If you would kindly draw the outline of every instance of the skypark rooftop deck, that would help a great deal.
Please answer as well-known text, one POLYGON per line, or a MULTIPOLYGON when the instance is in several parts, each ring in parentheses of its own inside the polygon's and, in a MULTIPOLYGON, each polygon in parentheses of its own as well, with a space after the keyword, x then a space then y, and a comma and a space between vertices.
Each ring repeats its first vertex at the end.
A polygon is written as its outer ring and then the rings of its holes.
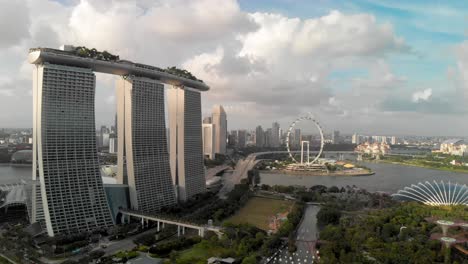
POLYGON ((156 67, 123 60, 109 61, 85 57, 81 57, 70 52, 47 48, 35 48, 30 50, 28 61, 32 64, 37 64, 48 63, 80 67, 89 68, 96 72, 125 76, 126 75, 133 75, 155 79, 167 84, 178 86, 185 86, 196 89, 201 91, 205 91, 209 90, 209 86, 200 81, 193 80, 172 74, 168 73, 161 69, 156 67))

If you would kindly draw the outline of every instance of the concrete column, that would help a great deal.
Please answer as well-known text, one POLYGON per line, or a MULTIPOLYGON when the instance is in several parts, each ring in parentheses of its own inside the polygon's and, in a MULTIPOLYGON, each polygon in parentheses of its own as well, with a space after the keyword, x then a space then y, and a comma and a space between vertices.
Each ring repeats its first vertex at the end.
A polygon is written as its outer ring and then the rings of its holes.
POLYGON ((161 231, 160 230, 160 223, 161 222, 157 221, 157 232, 161 231))
POLYGON ((182 234, 185 235, 185 226, 182 226, 182 234))
POLYGON ((162 223, 162 227, 164 230, 165 227, 165 223, 163 221, 162 223))
POLYGON ((180 237, 180 233, 181 229, 180 231, 180 226, 177 226, 177 233, 178 237, 180 237))
POLYGON ((144 228, 145 220, 144 218, 141 218, 141 222, 142 228, 144 228))

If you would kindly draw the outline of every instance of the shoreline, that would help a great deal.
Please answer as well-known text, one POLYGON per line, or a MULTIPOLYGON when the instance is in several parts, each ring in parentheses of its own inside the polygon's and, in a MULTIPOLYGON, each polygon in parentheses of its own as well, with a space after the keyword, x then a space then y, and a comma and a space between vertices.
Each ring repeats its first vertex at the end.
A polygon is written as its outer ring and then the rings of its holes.
POLYGON ((371 171, 367 171, 352 173, 338 173, 334 172, 330 173, 317 172, 299 171, 279 170, 260 170, 260 173, 281 174, 291 175, 304 176, 336 176, 352 177, 355 176, 371 176, 375 174, 375 172, 371 171))
POLYGON ((0 163, 0 166, 4 166, 17 167, 32 167, 32 163, 0 163))
POLYGON ((379 163, 392 164, 404 166, 416 167, 434 170, 452 172, 457 173, 461 173, 468 174, 468 170, 462 170, 446 168, 440 168, 422 165, 416 164, 406 163, 390 161, 381 160, 377 161, 368 161, 364 160, 364 162, 375 163, 379 163))

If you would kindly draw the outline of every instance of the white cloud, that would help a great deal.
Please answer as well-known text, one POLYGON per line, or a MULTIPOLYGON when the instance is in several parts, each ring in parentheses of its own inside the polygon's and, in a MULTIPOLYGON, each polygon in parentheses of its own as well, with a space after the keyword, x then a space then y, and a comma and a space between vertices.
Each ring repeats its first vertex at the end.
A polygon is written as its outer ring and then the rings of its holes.
MULTIPOLYGON (((230 128, 243 127, 253 127, 262 120, 290 120, 296 115, 312 111, 332 126, 343 124, 366 125, 380 120, 384 113, 381 107, 382 101, 393 96, 406 85, 406 79, 394 73, 385 59, 395 53, 404 53, 411 50, 389 23, 381 23, 372 14, 334 11, 320 17, 301 18, 291 17, 276 13, 249 13, 241 9, 236 0, 134 0, 130 1, 114 0, 69 0, 67 6, 51 0, 27 0, 27 7, 23 10, 12 10, 10 18, 21 19, 27 31, 20 29, 11 40, 0 40, 0 56, 2 60, 0 67, 0 88, 10 94, 18 100, 2 100, 0 106, 0 112, 16 106, 30 109, 30 100, 19 100, 30 88, 31 67, 25 61, 28 48, 35 46, 57 46, 61 44, 83 45, 118 54, 123 58, 162 67, 175 65, 185 67, 211 86, 211 90, 203 94, 203 109, 210 111, 212 105, 217 103, 224 104, 229 116, 230 128), (348 78, 337 84, 330 76, 335 72, 352 70, 356 68, 363 69, 368 75, 348 78), (28 9, 35 10, 34 15, 27 13, 28 9), (8 86, 3 85, 5 81, 8 76, 8 86), (27 19, 20 18, 23 13, 27 19)), ((114 111, 108 104, 114 102, 113 78, 98 75, 97 102, 96 109, 98 113, 97 122, 108 123, 112 120, 114 111)), ((458 69, 463 79, 468 83, 468 48, 461 48, 458 69)), ((416 101, 429 100, 432 96, 422 93, 416 101)), ((412 92, 410 88, 403 93, 408 102, 412 97, 412 92)), ((19 119, 13 122, 31 123, 26 117, 24 122, 19 119)))
POLYGON ((0 95, 3 96, 10 97, 14 96, 14 94, 13 90, 9 89, 0 89, 0 95))
POLYGON ((0 48, 4 48, 12 46, 18 43, 29 36, 29 25, 30 27, 29 9, 26 4, 25 0, 20 0, 10 1, 5 0, 1 1, 0 14, 0 48))
POLYGON ((412 97, 412 101, 416 103, 423 101, 427 101, 431 98, 432 94, 432 89, 428 88, 430 89, 427 89, 413 93, 412 97))
MULTIPOLYGON (((207 52, 194 56, 183 65, 211 85, 213 89, 205 96, 211 101, 225 100, 256 101, 258 109, 267 108, 271 116, 289 116, 296 115, 320 105, 322 100, 326 100, 335 93, 330 87, 329 75, 333 70, 351 69, 357 65, 369 69, 371 78, 355 80, 356 92, 362 91, 368 94, 382 94, 378 90, 402 83, 404 79, 393 74, 383 59, 384 55, 390 52, 404 52, 410 50, 403 40, 395 35, 391 26, 387 24, 378 24, 373 16, 365 14, 359 15, 346 15, 336 11, 322 17, 304 20, 271 13, 255 13, 250 15, 258 25, 257 29, 244 34, 238 34, 236 43, 218 45, 216 52, 207 52), (240 75, 233 70, 223 72, 225 62, 229 62, 232 69, 248 70, 240 75)), ((332 108, 326 106, 317 110, 344 117, 352 112, 344 106, 332 108)), ((366 100, 362 97, 356 97, 356 103, 366 100)), ((243 115, 240 120, 249 118, 243 115)), ((337 100, 340 95, 334 95, 337 100)), ((346 101, 346 97, 339 100, 346 101)))
POLYGON ((457 80, 462 87, 467 90, 468 90, 468 41, 465 41, 460 44, 456 46, 455 53, 457 60, 458 80, 457 80))
POLYGON ((347 15, 335 10, 322 17, 302 20, 297 18, 289 18, 278 14, 260 13, 253 13, 252 17, 260 26, 258 30, 240 37, 244 43, 241 53, 267 58, 273 62, 285 57, 280 55, 304 57, 312 56, 316 58, 333 57, 358 56, 379 55, 391 51, 408 51, 409 49, 402 38, 396 36, 390 24, 378 24, 374 16, 366 14, 347 15))

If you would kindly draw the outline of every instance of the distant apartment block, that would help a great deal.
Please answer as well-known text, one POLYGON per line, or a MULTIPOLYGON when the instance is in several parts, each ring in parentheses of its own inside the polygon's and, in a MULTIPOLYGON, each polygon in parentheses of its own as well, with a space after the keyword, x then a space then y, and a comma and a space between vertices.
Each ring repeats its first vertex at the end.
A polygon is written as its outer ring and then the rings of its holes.
POLYGON ((119 182, 128 184, 131 205, 133 209, 146 212, 158 212, 162 207, 176 204, 175 194, 172 185, 171 174, 167 144, 165 121, 164 88, 163 83, 146 78, 129 76, 118 81, 118 134, 124 147, 118 148, 118 159, 120 164, 126 164, 126 174, 123 166, 119 166, 118 178, 119 182))
POLYGON ((168 90, 169 118, 169 124, 171 133, 170 142, 170 152, 171 170, 173 183, 176 189, 177 197, 179 201, 185 201, 194 195, 206 191, 206 186, 203 155, 203 149, 201 109, 201 97, 199 91, 186 87, 182 88, 174 87, 168 90))

